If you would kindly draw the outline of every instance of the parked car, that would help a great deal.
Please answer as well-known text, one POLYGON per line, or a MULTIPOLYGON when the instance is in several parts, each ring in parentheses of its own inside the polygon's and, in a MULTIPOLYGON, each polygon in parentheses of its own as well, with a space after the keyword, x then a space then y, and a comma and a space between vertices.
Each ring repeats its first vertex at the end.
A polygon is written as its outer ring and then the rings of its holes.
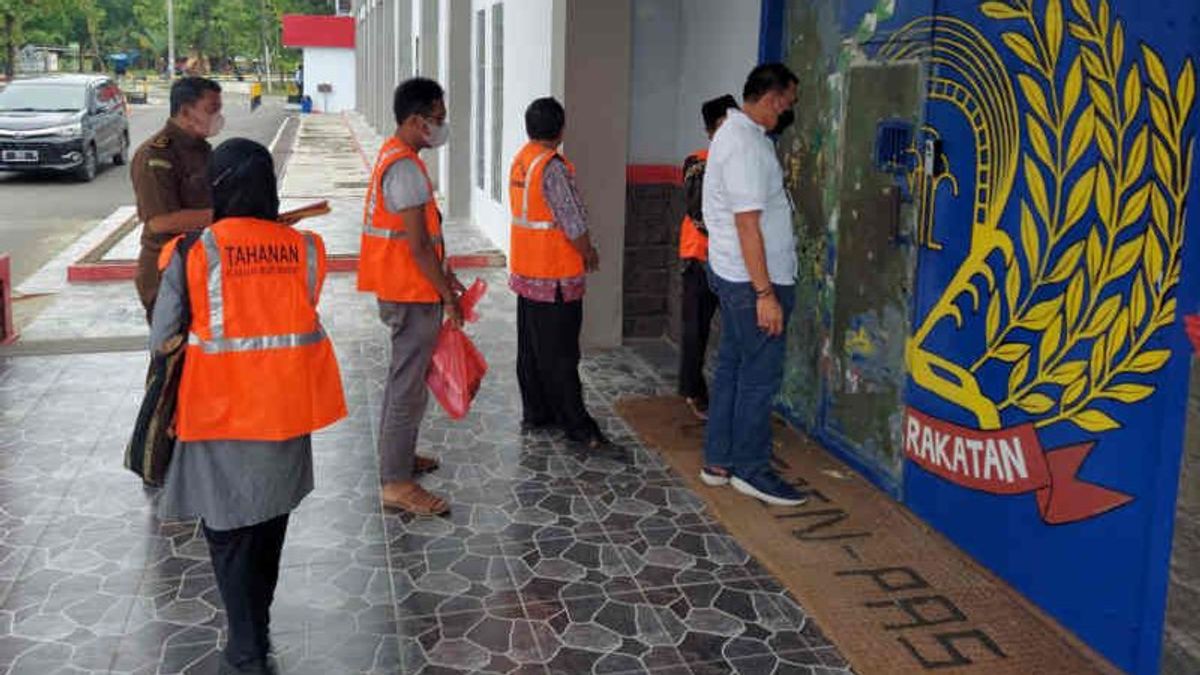
POLYGON ((125 97, 113 80, 105 76, 83 75, 63 75, 14 80, 0 92, 0 171, 32 171, 51 170, 71 172, 84 182, 94 179, 101 163, 111 161, 115 166, 127 163, 130 144, 128 115, 125 97))

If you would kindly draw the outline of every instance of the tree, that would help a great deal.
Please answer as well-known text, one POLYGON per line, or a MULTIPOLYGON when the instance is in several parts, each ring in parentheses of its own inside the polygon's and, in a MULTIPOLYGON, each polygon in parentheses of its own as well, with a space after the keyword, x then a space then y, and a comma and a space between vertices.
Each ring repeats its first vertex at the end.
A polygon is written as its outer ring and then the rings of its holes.
POLYGON ((131 7, 133 29, 130 37, 138 46, 141 51, 149 57, 152 62, 161 56, 165 56, 167 49, 167 17, 163 0, 133 0, 131 7))
MULTIPOLYGON (((11 76, 15 70, 18 51, 23 42, 63 45, 73 43, 84 45, 98 69, 103 67, 105 54, 137 48, 151 62, 165 55, 167 47, 167 20, 164 0, 0 0, 0 59, 4 64, 3 72, 11 76)), ((176 41, 180 54, 193 54, 204 59, 211 57, 216 65, 226 65, 239 56, 260 61, 267 52, 275 62, 283 51, 280 44, 281 15, 286 14, 329 14, 333 9, 329 0, 174 0, 176 41)))
POLYGON ((100 34, 106 15, 105 9, 95 0, 75 0, 76 9, 82 17, 85 23, 88 40, 92 57, 92 68, 94 72, 100 72, 103 68, 100 46, 100 34))
POLYGON ((21 42, 27 38, 27 32, 44 42, 61 43, 66 29, 66 11, 79 0, 0 0, 0 40, 3 44, 4 74, 11 79, 15 73, 17 56, 21 42))
POLYGON ((132 50, 143 51, 139 33, 139 27, 136 22, 131 0, 100 0, 100 5, 104 11, 104 21, 102 25, 99 39, 101 47, 106 53, 121 52, 128 52, 132 50))
POLYGON ((5 60, 4 73, 6 77, 10 79, 14 76, 18 49, 18 42, 22 36, 22 30, 24 23, 34 17, 39 11, 38 6, 23 0, 0 0, 0 35, 3 39, 5 60))

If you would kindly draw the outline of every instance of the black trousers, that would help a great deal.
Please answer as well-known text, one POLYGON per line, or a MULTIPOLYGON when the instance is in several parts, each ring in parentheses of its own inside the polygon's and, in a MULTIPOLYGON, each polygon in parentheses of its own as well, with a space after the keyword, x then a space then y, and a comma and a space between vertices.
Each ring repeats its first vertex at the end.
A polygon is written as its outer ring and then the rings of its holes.
POLYGON ((518 297, 518 347, 517 372, 523 407, 523 422, 534 425, 558 425, 574 439, 598 431, 598 426, 586 409, 578 369, 581 355, 579 341, 582 324, 582 301, 564 302, 560 290, 555 303, 540 302, 518 297))
POLYGON ((230 530, 213 530, 204 526, 219 592, 227 613, 228 637, 225 654, 228 661, 235 665, 242 665, 252 660, 265 658, 269 650, 269 611, 278 581, 281 554, 288 522, 288 514, 251 526, 230 530))
POLYGON ((686 260, 682 276, 682 301, 681 308, 682 330, 679 369, 679 394, 685 397, 708 401, 708 389, 704 373, 704 366, 712 319, 719 305, 718 299, 710 286, 704 264, 695 260, 686 260))

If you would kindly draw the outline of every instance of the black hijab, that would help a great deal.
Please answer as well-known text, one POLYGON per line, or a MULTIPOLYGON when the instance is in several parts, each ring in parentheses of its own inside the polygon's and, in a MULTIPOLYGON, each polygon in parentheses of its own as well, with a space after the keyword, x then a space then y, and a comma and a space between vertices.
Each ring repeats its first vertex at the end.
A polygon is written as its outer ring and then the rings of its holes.
POLYGON ((272 156, 266 148, 257 142, 243 138, 234 138, 221 143, 213 152, 209 162, 208 177, 213 199, 214 222, 231 217, 246 217, 275 221, 279 216, 279 200, 272 156))

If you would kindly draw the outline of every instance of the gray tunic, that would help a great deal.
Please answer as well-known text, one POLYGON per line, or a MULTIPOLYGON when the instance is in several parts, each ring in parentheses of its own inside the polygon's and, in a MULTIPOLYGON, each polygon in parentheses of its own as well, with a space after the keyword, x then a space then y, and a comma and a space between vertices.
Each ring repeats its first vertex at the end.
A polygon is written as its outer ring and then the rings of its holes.
POLYGON ((392 213, 396 213, 425 204, 432 199, 424 174, 413 160, 405 159, 393 163, 385 173, 383 179, 382 190, 387 210, 392 213))
MULTIPOLYGON (((266 521, 294 510, 314 487, 311 436, 307 434, 280 442, 233 440, 178 442, 165 479, 165 484, 159 500, 159 517, 165 520, 184 520, 200 517, 211 530, 227 530, 245 527, 266 521)), ((151 349, 158 349, 166 339, 177 332, 182 315, 184 267, 180 258, 175 255, 164 273, 155 306, 151 330, 151 349)))

